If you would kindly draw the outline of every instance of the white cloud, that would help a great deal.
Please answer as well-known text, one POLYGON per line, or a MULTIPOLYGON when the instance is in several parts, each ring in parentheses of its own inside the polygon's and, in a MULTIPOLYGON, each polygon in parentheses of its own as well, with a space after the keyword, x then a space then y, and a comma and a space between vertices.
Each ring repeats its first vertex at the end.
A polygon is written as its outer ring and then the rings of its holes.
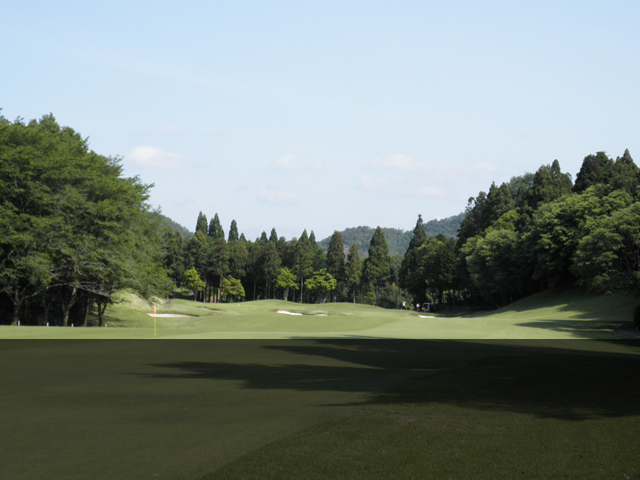
POLYGON ((185 168, 187 162, 179 155, 164 151, 164 150, 150 146, 138 146, 124 156, 125 159, 139 166, 150 168, 169 170, 175 170, 185 168))
POLYGON ((263 200, 269 203, 291 204, 295 203, 300 199, 299 195, 294 193, 281 190, 263 190, 258 193, 258 197, 263 200))
POLYGON ((413 174, 415 178, 418 174, 424 183, 428 182, 435 183, 449 182, 452 184, 476 180, 479 178, 486 179, 490 178, 491 174, 496 171, 496 167, 492 164, 487 162, 477 164, 473 166, 455 165, 445 161, 434 162, 432 161, 417 161, 410 157, 401 154, 397 154, 384 158, 373 160, 373 166, 378 168, 387 170, 397 174, 413 174))
POLYGON ((279 170, 290 171, 313 170, 318 170, 323 168, 323 164, 320 162, 311 163, 305 162, 300 161, 296 156, 292 155, 287 155, 277 160, 274 164, 274 168, 279 170))
POLYGON ((407 181, 406 178, 375 177, 369 174, 363 174, 360 179, 360 188, 366 191, 375 192, 376 194, 388 196, 417 197, 443 197, 446 193, 445 189, 438 185, 424 184, 420 182, 415 182, 407 181))

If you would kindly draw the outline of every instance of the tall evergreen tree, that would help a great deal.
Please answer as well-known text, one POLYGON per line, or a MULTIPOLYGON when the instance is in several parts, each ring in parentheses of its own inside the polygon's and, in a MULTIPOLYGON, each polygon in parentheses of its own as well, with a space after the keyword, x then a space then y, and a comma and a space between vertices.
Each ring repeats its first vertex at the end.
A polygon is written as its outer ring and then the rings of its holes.
POLYGON ((230 273, 233 277, 241 280, 244 279, 247 273, 247 269, 249 262, 249 253, 246 240, 242 236, 238 241, 229 244, 230 256, 229 260, 230 268, 230 273))
POLYGON ((273 298, 272 291, 275 287, 276 280, 280 271, 281 261, 280 257, 277 251, 276 243, 272 242, 268 242, 265 246, 262 255, 262 265, 263 277, 265 281, 265 287, 267 298, 273 298))
POLYGON ((228 236, 228 243, 231 244, 238 241, 239 239, 239 235, 236 221, 234 218, 231 223, 228 236))
POLYGON ((350 248, 345 266, 345 280, 353 295, 353 303, 356 304, 356 295, 359 284, 360 285, 362 274, 362 263, 359 252, 358 243, 353 243, 350 248))
POLYGON ((400 287, 408 290, 413 297, 414 301, 421 303, 424 301, 425 288, 425 284, 423 276, 423 269, 421 264, 419 250, 427 242, 427 238, 421 214, 419 216, 413 231, 413 235, 408 248, 401 263, 399 271, 399 281, 400 287))
POLYGON ((575 183, 573 187, 573 191, 579 193, 584 191, 590 186, 600 184, 608 184, 612 178, 614 163, 612 159, 607 156, 605 152, 598 152, 594 155, 589 155, 584 158, 581 168, 576 177, 575 183))
POLYGON ((309 240, 312 258, 313 270, 318 271, 325 267, 326 261, 325 255, 323 249, 317 243, 315 235, 313 231, 311 231, 309 236, 309 240))
POLYGON ((388 246, 382 229, 378 226, 375 231, 371 239, 367 257, 364 262, 363 269, 363 275, 366 281, 373 286, 377 304, 379 299, 380 289, 388 281, 390 274, 390 258, 388 254, 388 246))
POLYGON ((206 216, 201 212, 199 212, 195 232, 200 232, 204 234, 205 236, 208 233, 207 220, 206 216))
POLYGON ((306 229, 305 229, 300 237, 295 244, 293 272, 298 278, 300 282, 300 303, 302 303, 304 298, 304 282, 307 277, 313 273, 313 261, 310 241, 306 229))
MULTIPOLYGON (((334 231, 331 238, 328 249, 326 259, 326 267, 328 272, 335 278, 339 285, 344 284, 345 259, 344 246, 341 234, 337 231, 334 231)), ((335 294, 334 299, 335 301, 335 294)))
POLYGON ((224 239, 224 232, 219 218, 217 212, 214 217, 209 224, 208 235, 215 240, 220 239, 220 238, 224 239))

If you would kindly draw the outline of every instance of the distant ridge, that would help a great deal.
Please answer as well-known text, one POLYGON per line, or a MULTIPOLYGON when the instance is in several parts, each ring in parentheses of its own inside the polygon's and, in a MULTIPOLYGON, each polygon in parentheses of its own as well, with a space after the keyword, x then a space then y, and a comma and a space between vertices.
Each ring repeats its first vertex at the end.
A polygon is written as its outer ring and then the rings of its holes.
MULTIPOLYGON (((434 236, 442 234, 448 237, 455 238, 459 227, 466 213, 460 213, 460 214, 440 220, 430 220, 424 224, 425 230, 428 236, 434 236)), ((365 255, 368 250, 370 241, 375 229, 367 226, 360 226, 358 227, 350 227, 340 232, 345 246, 350 247, 353 243, 357 243, 362 257, 365 255)), ((389 247, 389 256, 404 255, 408 247, 413 234, 413 229, 406 231, 401 229, 391 228, 382 228, 389 247)), ((323 249, 327 251, 330 241, 330 237, 317 242, 323 249)))

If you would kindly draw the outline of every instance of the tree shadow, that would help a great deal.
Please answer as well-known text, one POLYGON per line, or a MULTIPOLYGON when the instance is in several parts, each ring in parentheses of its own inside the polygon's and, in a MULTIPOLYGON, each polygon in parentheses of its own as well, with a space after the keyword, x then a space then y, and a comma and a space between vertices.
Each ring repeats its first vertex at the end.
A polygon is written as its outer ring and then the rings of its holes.
MULTIPOLYGON (((622 353, 600 353, 584 351, 599 344, 595 341, 568 340, 515 342, 511 341, 460 341, 357 339, 316 339, 288 341, 262 341, 259 347, 265 355, 260 361, 251 363, 192 361, 153 364, 172 373, 145 374, 144 377, 212 381, 227 380, 240 381, 242 389, 287 389, 300 392, 355 392, 365 394, 366 401, 356 400, 350 405, 389 404, 446 404, 485 411, 507 411, 540 417, 576 421, 597 418, 640 415, 640 343, 632 340, 612 342, 622 353)), ((228 341, 210 341, 209 348, 215 349, 215 343, 228 341)))

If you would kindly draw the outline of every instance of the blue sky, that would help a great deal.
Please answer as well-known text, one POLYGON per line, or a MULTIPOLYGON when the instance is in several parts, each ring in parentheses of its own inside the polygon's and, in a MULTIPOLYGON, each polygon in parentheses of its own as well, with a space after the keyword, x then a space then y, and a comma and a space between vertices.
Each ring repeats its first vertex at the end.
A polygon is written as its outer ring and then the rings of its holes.
POLYGON ((150 202, 176 221, 193 231, 200 210, 210 219, 217 212, 226 232, 233 218, 249 240, 272 228, 287 239, 313 229, 320 240, 336 230, 362 225, 412 229, 419 213, 426 220, 460 214, 471 196, 556 159, 574 178, 585 155, 605 150, 613 159, 627 148, 640 164, 640 3, 629 1, 458 1, 328 1, 318 2, 290 1, 177 1, 44 2, 27 0, 0 6, 2 53, 0 84, 0 107, 5 118, 39 118, 48 112, 89 139, 90 147, 102 155, 121 156, 126 176, 138 175, 146 183, 155 183, 150 202))

